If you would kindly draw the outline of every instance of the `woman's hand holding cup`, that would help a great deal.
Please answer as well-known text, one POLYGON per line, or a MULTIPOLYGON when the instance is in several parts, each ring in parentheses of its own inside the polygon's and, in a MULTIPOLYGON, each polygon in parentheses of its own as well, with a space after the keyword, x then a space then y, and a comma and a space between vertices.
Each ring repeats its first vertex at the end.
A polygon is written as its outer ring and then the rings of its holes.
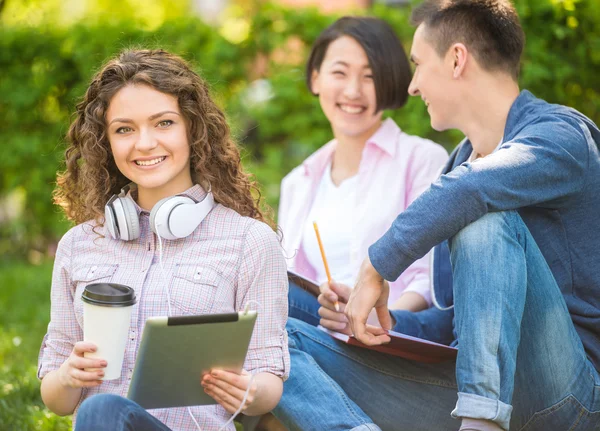
POLYGON ((318 301, 321 306, 318 312, 321 317, 320 325, 328 329, 349 335, 351 335, 349 324, 344 312, 345 307, 351 292, 351 288, 344 284, 331 281, 331 283, 327 282, 323 283, 320 287, 320 294, 318 297, 318 301), (336 310, 336 303, 339 304, 339 311, 336 310))
POLYGON ((100 379, 104 376, 104 369, 108 363, 105 360, 97 358, 84 358, 84 352, 96 352, 96 347, 93 343, 81 341, 75 344, 71 353, 68 358, 59 369, 59 381, 64 387, 75 388, 87 388, 99 386, 102 382, 100 379))

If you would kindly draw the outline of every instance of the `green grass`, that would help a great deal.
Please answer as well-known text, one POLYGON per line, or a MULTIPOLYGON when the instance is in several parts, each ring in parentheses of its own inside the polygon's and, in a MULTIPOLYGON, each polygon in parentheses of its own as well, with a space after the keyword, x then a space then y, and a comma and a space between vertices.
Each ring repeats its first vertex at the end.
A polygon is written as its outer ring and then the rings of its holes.
POLYGON ((0 430, 15 431, 41 430, 58 431, 71 430, 71 419, 58 417, 45 408, 41 400, 39 389, 40 384, 36 376, 39 348, 49 320, 50 302, 49 304, 52 264, 51 260, 37 266, 22 262, 9 261, 0 263, 0 430))
MULTIPOLYGON (((52 268, 52 261, 47 261, 37 266, 24 262, 0 262, 0 431, 64 431, 71 430, 72 424, 70 417, 59 417, 52 413, 43 405, 39 391, 40 383, 36 376, 39 349, 49 321, 50 309, 50 292, 52 268)), ((236 430, 242 430, 241 425, 236 423, 236 430)))

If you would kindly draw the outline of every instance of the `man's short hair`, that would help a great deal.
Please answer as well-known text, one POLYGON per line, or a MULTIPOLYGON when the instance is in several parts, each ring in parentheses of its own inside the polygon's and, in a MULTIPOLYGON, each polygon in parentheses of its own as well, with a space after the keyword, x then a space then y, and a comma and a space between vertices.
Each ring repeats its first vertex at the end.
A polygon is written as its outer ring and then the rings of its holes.
POLYGON ((312 93, 312 71, 319 71, 330 43, 343 36, 348 36, 354 39, 364 50, 368 59, 373 75, 373 80, 376 92, 377 110, 394 109, 402 107, 408 99, 408 88, 412 79, 412 75, 409 61, 397 35, 389 24, 384 20, 373 17, 342 17, 336 21, 322 32, 314 43, 306 67, 306 80, 308 88, 312 93))
POLYGON ((507 72, 516 80, 519 74, 520 60, 525 41, 525 36, 520 24, 518 16, 510 0, 427 0, 412 11, 411 22, 414 26, 425 24, 427 37, 438 54, 443 57, 453 43, 462 43, 470 50, 481 67, 489 71, 495 71, 499 70, 507 72))

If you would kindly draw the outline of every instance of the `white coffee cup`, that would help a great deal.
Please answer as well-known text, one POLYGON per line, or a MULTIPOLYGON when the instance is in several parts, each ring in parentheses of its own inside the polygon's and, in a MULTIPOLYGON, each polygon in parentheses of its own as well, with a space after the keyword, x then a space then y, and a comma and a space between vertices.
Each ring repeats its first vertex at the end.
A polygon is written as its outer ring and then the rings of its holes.
POLYGON ((86 286, 82 295, 84 322, 84 341, 94 343, 98 349, 94 352, 83 353, 86 358, 98 358, 106 360, 107 365, 104 369, 105 374, 102 380, 111 380, 120 378, 129 329, 132 309, 136 301, 134 289, 124 285, 112 283, 94 283, 86 286))

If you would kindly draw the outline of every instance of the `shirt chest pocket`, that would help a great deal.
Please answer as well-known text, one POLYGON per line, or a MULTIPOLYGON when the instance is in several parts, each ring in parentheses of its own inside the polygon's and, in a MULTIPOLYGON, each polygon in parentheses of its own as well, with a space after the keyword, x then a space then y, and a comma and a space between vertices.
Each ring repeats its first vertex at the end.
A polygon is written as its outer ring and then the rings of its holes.
POLYGON ((205 266, 194 264, 177 264, 175 270, 170 292, 171 298, 171 302, 174 308, 173 314, 195 315, 208 314, 212 312, 218 289, 224 282, 223 277, 217 270, 209 266, 205 266))
POLYGON ((81 298, 81 296, 86 286, 93 283, 110 282, 119 265, 116 264, 108 265, 96 264, 94 265, 83 265, 76 268, 73 273, 72 280, 76 287, 74 297, 74 307, 77 319, 83 328, 83 304, 81 298))

